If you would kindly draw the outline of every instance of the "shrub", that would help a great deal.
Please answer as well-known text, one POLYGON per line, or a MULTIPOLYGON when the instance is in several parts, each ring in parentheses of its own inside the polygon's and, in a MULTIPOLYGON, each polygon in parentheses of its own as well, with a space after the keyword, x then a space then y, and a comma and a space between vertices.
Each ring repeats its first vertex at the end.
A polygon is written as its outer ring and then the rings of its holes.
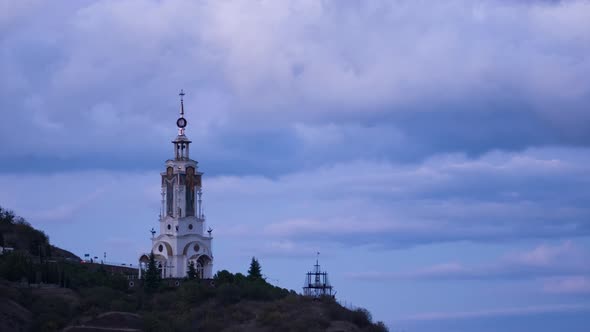
POLYGON ((131 302, 127 299, 123 298, 124 299, 115 299, 115 300, 111 302, 110 307, 112 311, 116 311, 131 312, 135 311, 135 303, 131 302))
POLYGON ((348 320, 350 317, 349 313, 350 311, 339 304, 335 302, 332 302, 327 304, 327 312, 330 319, 335 320, 348 320))
POLYGON ((62 297, 36 297, 32 305, 31 311, 34 318, 32 331, 57 331, 62 329, 72 319, 75 312, 72 304, 62 297))
POLYGON ((285 318, 281 312, 276 308, 271 308, 273 309, 267 310, 258 315, 257 322, 258 323, 263 326, 276 327, 274 328, 279 327, 284 320, 285 318))
POLYGON ((214 276, 214 278, 216 285, 220 286, 223 284, 230 283, 234 283, 234 275, 228 271, 226 270, 221 270, 223 271, 218 271, 214 276))
POLYGON ((330 325, 330 321, 323 317, 316 315, 303 315, 291 321, 282 328, 289 331, 325 331, 330 325))
POLYGON ((124 293, 114 290, 110 288, 100 286, 102 287, 96 287, 84 289, 81 290, 82 305, 82 309, 85 310, 95 307, 102 311, 107 311, 111 309, 111 303, 114 301, 124 297, 124 293))
POLYGON ((217 293, 217 297, 220 303, 225 304, 231 304, 239 302, 241 299, 241 294, 240 290, 236 285, 230 284, 225 284, 218 288, 217 293))
POLYGON ((235 306, 230 309, 230 316, 232 320, 239 323, 243 323, 248 321, 254 318, 255 317, 254 313, 253 313, 242 306, 237 305, 239 306, 235 306))
POLYGON ((359 308, 350 312, 350 321, 356 325, 361 328, 371 325, 372 318, 370 312, 367 310, 363 308, 359 308))
POLYGON ((365 328, 363 331, 370 332, 388 332, 389 330, 383 322, 380 321, 376 323, 365 328))
POLYGON ((159 310, 173 310, 178 308, 176 307, 180 304, 177 300, 177 296, 176 291, 165 291, 159 292, 154 294, 153 301, 154 305, 154 309, 159 310))
POLYGON ((205 295, 203 291, 202 287, 199 283, 195 282, 185 282, 180 286, 179 291, 180 298, 182 302, 190 306, 201 302, 205 299, 205 295))
POLYGON ((159 315, 153 314, 145 314, 147 315, 143 315, 143 330, 147 332, 153 332, 166 331, 168 327, 169 320, 162 317, 159 317, 159 315))

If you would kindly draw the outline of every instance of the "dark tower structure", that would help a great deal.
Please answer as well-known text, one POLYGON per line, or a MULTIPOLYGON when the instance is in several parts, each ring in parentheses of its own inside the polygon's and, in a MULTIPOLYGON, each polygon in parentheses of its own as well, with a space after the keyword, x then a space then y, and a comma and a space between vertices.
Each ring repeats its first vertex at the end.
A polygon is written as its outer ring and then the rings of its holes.
POLYGON ((324 271, 324 272, 321 271, 318 259, 316 257, 316 263, 314 266, 314 270, 306 273, 306 278, 305 283, 303 289, 303 296, 315 297, 328 296, 334 297, 335 293, 333 295, 333 288, 330 283, 328 277, 328 273, 324 271))

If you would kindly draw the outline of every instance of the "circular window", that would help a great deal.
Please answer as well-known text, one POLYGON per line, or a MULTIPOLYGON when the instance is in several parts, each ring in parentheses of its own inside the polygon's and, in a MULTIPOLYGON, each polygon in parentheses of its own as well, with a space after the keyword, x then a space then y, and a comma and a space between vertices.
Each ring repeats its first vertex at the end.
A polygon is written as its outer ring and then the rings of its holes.
POLYGON ((198 252, 200 249, 199 245, 197 244, 195 244, 193 248, 195 252, 198 252))
POLYGON ((171 229, 171 225, 169 223, 167 226, 168 231, 169 230, 171 229))
POLYGON ((190 231, 191 230, 193 229, 193 225, 191 224, 190 223, 188 227, 190 231))
POLYGON ((159 252, 162 252, 163 250, 163 245, 160 244, 158 248, 159 252))

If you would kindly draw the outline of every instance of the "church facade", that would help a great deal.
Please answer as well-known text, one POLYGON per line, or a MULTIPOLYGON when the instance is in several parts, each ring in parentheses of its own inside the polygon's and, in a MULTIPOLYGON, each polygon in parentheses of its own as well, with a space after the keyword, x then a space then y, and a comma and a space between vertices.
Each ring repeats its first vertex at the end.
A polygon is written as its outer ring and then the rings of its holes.
MULTIPOLYGON (((183 91, 181 91, 180 116, 177 121, 178 134, 172 142, 174 147, 174 158, 166 161, 164 170, 161 174, 161 205, 159 219, 159 233, 152 227, 151 250, 155 257, 156 264, 160 270, 162 278, 186 278, 190 264, 194 266, 199 278, 204 279, 212 278, 212 272, 213 262, 211 229, 207 230, 208 235, 205 235, 205 218, 202 201, 202 177, 203 173, 199 171, 197 161, 191 159, 189 154, 191 141, 186 137, 185 132, 187 121, 184 117, 183 91)), ((149 261, 149 252, 139 256, 139 276, 146 269, 149 261)))

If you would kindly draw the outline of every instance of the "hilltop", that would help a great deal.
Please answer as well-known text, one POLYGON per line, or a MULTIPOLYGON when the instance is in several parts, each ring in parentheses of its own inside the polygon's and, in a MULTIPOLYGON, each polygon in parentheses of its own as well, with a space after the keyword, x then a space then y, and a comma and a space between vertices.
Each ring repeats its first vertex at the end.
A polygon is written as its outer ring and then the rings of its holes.
POLYGON ((157 281, 156 287, 147 287, 148 282, 135 280, 138 286, 131 288, 126 276, 108 269, 99 264, 80 264, 80 258, 66 250, 52 246, 44 232, 35 229, 22 218, 9 211, 0 208, 0 236, 3 246, 12 246, 15 251, 0 255, 0 331, 7 331, 185 331, 387 331, 383 323, 373 323, 369 312, 364 309, 351 310, 340 305, 335 299, 328 297, 315 299, 299 295, 294 291, 274 286, 265 281, 258 271, 246 274, 218 271, 213 280, 184 279, 179 284, 157 281))
POLYGON ((92 287, 75 290, 66 288, 23 288, 2 282, 0 286, 2 297, 0 308, 1 322, 0 331, 58 331, 68 326, 67 331, 100 331, 99 327, 107 327, 111 329, 133 329, 139 331, 319 331, 387 331, 382 323, 373 324, 369 313, 364 309, 350 310, 339 305, 335 300, 328 298, 316 300, 293 294, 282 297, 271 299, 248 297, 239 286, 233 287, 221 287, 216 289, 200 286, 195 282, 187 282, 178 288, 161 289, 151 295, 139 292, 128 292, 105 287, 92 287))
POLYGON ((8 247, 21 252, 25 252, 30 255, 42 258, 49 257, 73 260, 80 261, 79 257, 68 251, 58 247, 54 246, 49 243, 49 237, 43 231, 35 229, 23 218, 17 215, 12 211, 0 207, 0 247, 8 247))

